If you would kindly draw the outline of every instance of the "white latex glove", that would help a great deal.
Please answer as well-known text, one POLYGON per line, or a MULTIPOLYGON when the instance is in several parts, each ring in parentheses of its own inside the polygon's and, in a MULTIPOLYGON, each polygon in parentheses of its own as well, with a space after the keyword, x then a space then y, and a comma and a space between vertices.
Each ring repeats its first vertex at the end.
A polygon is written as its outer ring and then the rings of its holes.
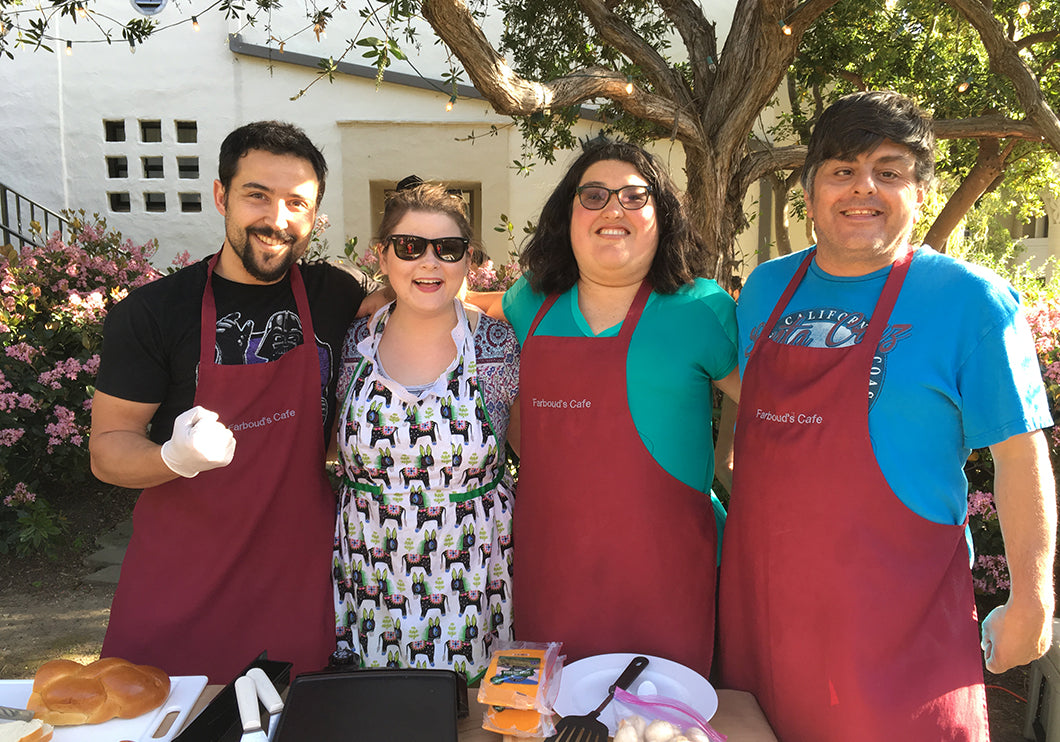
POLYGON ((172 437, 162 445, 161 454, 164 462, 174 473, 187 478, 195 477, 199 472, 226 466, 232 461, 236 442, 230 430, 218 421, 218 414, 196 405, 175 418, 172 437))

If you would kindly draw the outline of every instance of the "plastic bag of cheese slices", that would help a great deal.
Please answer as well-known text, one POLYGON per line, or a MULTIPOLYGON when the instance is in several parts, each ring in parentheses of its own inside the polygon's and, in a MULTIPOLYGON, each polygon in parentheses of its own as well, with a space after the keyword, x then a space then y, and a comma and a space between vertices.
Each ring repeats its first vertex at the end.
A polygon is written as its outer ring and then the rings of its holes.
POLYGON ((619 723, 614 738, 614 742, 723 742, 728 738, 715 730, 701 714, 690 706, 676 699, 658 695, 639 696, 619 688, 614 695, 615 713, 619 723))
POLYGON ((514 737, 548 737, 555 732, 551 709, 557 695, 564 657, 560 655, 561 643, 502 642, 494 651, 489 665, 482 679, 477 698, 486 708, 483 721, 483 729, 514 737))

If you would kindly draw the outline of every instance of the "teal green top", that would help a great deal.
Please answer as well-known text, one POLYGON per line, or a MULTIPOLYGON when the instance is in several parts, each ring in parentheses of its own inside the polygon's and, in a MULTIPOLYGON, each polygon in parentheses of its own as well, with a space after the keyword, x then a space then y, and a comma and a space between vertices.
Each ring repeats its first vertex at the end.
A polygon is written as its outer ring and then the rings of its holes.
MULTIPOLYGON (((627 394, 633 422, 647 450, 665 471, 691 487, 709 494, 714 477, 711 380, 725 378, 737 365, 737 331, 735 301, 715 281, 701 278, 669 295, 652 293, 631 339, 627 361, 627 394)), ((591 338, 617 336, 620 323, 594 335, 578 306, 578 294, 576 286, 559 298, 538 326, 536 335, 591 338)), ((521 343, 525 342, 530 326, 546 297, 533 291, 525 278, 520 278, 503 296, 503 310, 521 343)), ((720 534, 725 513, 718 499, 713 499, 720 534)))

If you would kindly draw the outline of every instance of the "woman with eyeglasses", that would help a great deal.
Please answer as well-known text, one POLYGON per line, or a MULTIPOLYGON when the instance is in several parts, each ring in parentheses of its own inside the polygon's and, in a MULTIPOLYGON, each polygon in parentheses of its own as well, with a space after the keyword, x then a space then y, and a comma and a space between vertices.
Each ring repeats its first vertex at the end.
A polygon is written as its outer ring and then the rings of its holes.
POLYGON ((502 309, 521 341, 521 457, 515 518, 514 623, 517 640, 561 640, 568 662, 599 653, 630 652, 662 656, 709 675, 712 657, 718 528, 711 492, 715 469, 712 439, 712 383, 736 399, 739 391, 734 300, 713 281, 697 277, 708 270, 701 242, 692 231, 674 184, 654 157, 636 145, 600 139, 589 142, 548 199, 520 260, 525 275, 503 295, 502 309))
POLYGON ((345 400, 339 417, 337 438, 342 477, 334 562, 337 649, 333 664, 372 667, 450 667, 474 680, 489 665, 491 640, 510 634, 511 485, 504 448, 510 427, 516 433, 519 347, 510 326, 463 304, 458 295, 476 250, 462 199, 437 185, 415 184, 397 191, 387 199, 376 245, 381 269, 396 298, 369 318, 354 322, 346 338, 338 395, 345 400))

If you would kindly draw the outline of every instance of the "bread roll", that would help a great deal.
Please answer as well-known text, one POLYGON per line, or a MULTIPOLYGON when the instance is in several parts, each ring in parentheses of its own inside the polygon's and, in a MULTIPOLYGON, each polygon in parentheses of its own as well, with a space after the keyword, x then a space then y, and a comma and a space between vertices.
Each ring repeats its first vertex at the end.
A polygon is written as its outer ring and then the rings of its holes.
POLYGON ((0 722, 0 742, 48 742, 52 739, 53 727, 37 718, 30 721, 20 721, 0 722))
POLYGON ((32 691, 26 707, 34 712, 37 718, 54 725, 97 724, 116 718, 133 718, 160 706, 169 697, 170 679, 161 669, 145 665, 135 665, 126 660, 112 657, 102 659, 86 665, 69 660, 53 660, 42 665, 35 676, 32 691))

